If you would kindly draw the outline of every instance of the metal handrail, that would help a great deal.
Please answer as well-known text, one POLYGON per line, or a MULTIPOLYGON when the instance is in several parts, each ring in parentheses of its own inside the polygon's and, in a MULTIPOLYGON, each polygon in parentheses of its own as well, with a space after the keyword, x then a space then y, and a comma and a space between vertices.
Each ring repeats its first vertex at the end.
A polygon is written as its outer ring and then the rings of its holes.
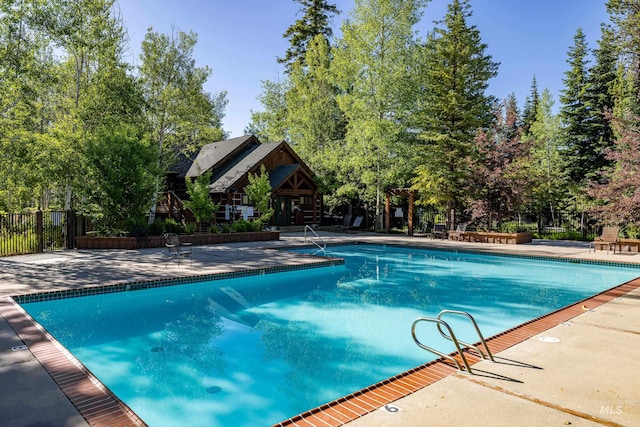
POLYGON ((326 243, 322 237, 318 235, 316 231, 310 226, 306 224, 304 231, 304 242, 307 243, 307 230, 309 230, 322 244, 318 243, 315 239, 310 241, 317 246, 320 250, 324 251, 326 248, 326 243))
POLYGON ((467 343, 459 339, 456 340, 454 336, 448 336, 442 329, 439 322, 437 325, 438 330, 442 336, 446 339, 463 344, 466 348, 472 348, 476 350, 482 359, 489 359, 492 361, 494 361, 492 354, 488 347, 484 338, 474 318, 468 313, 463 311, 453 310, 443 310, 438 314, 437 319, 440 320, 444 314, 452 314, 461 315, 467 317, 472 323, 477 333, 481 343, 487 353, 486 356, 476 345, 467 343))
POLYGON ((452 329, 446 322, 438 318, 431 318, 423 317, 415 320, 412 325, 411 330, 412 336, 415 342, 418 346, 439 356, 447 359, 455 363, 459 371, 463 371, 466 369, 467 373, 472 373, 471 369, 466 358, 452 329), (437 324, 440 331, 440 325, 443 325, 449 332, 450 339, 454 342, 456 349, 464 364, 465 369, 463 369, 458 360, 451 356, 421 343, 416 336, 415 328, 418 323, 423 321, 432 322, 437 324))

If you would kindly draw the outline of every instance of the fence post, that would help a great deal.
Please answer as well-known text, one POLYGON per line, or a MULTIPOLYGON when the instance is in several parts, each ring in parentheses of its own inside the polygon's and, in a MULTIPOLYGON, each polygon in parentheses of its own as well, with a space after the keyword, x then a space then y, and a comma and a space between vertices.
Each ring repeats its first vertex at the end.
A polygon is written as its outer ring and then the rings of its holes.
POLYGON ((65 249, 72 249, 75 247, 74 242, 75 244, 76 228, 77 218, 74 210, 68 210, 65 212, 66 222, 63 232, 66 238, 65 241, 65 249))
POLYGON ((38 245, 37 252, 40 253, 44 252, 44 239, 43 216, 43 212, 39 209, 36 213, 36 233, 38 245))

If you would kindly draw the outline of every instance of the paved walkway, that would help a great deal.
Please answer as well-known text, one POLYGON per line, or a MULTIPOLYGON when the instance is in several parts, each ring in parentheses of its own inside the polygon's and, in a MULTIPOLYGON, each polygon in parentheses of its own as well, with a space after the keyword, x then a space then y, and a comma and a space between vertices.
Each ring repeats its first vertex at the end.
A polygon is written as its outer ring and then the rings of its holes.
MULTIPOLYGON (((381 409, 350 423, 354 426, 488 425, 608 425, 640 425, 640 360, 632 350, 640 347, 640 292, 637 290, 572 319, 571 326, 559 325, 544 333, 561 341, 553 343, 543 342, 534 337, 497 355, 501 363, 482 362, 476 366, 484 375, 455 374, 394 403, 402 410, 390 413, 381 409)), ((177 276, 189 276, 317 262, 315 257, 276 251, 271 248, 304 244, 301 234, 281 235, 280 241, 194 247, 193 263, 165 265, 168 253, 160 249, 132 251, 73 251, 0 258, 0 301, 8 296, 51 290, 85 287, 100 284, 159 279, 177 276)), ((0 312, 0 426, 28 427, 39 426, 84 426, 88 425, 29 350, 19 350, 21 342, 0 312)), ((640 255, 627 253, 612 255, 605 252, 589 253, 587 243, 540 241, 525 245, 461 243, 402 236, 324 233, 323 237, 331 244, 355 240, 374 243, 402 244, 571 258, 640 263, 640 255)))

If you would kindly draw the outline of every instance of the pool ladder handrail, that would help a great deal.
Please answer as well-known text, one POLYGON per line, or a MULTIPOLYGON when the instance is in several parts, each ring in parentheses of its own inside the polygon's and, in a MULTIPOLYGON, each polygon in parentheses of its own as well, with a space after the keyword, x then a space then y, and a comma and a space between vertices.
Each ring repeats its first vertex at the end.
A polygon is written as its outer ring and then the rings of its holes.
POLYGON ((482 359, 487 359, 494 361, 493 356, 487 345, 475 319, 467 312, 454 310, 442 310, 436 318, 424 317, 416 319, 413 323, 411 329, 412 337, 418 346, 437 355, 453 362, 459 371, 473 373, 460 345, 461 344, 466 348, 474 348, 482 359), (453 357, 440 351, 421 343, 418 339, 415 331, 417 324, 424 321, 435 323, 440 334, 445 338, 453 342, 460 357, 464 365, 464 370, 459 361, 453 357), (468 318, 472 323, 486 352, 486 355, 475 345, 467 343, 461 340, 457 339, 453 330, 441 317, 446 314, 454 314, 461 315, 468 318), (441 329, 443 325, 449 333, 447 334, 441 329))
POLYGON ((324 252, 326 248, 326 243, 322 237, 318 235, 318 234, 310 225, 306 225, 304 231, 304 242, 307 243, 307 231, 309 231, 317 238, 315 239, 310 239, 311 242, 322 251, 324 252), (318 239, 319 241, 321 243, 318 243, 318 239))

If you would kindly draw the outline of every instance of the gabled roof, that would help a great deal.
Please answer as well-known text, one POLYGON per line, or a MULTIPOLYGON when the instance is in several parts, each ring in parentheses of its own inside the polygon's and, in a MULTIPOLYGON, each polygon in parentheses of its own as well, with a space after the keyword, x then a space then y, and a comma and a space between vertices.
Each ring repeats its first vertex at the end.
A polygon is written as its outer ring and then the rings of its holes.
POLYGON ((260 144, 252 150, 246 155, 233 162, 230 162, 219 171, 214 174, 210 188, 210 192, 215 193, 220 193, 225 192, 231 188, 249 172, 264 160, 267 156, 281 147, 285 142, 278 143, 264 143, 260 144))
POLYGON ((187 171, 180 175, 181 177, 194 178, 213 168, 218 166, 253 142, 259 145, 259 142, 255 136, 251 135, 245 135, 241 137, 233 138, 208 144, 202 147, 195 157, 187 171))
POLYGON ((272 188, 274 190, 280 187, 284 181, 285 181, 292 175, 300 168, 300 164, 288 164, 286 165, 282 165, 278 167, 269 174, 270 183, 272 188))
POLYGON ((314 174, 285 141, 273 143, 261 143, 253 134, 212 143, 205 145, 189 159, 184 158, 172 168, 171 173, 177 174, 178 178, 189 179, 197 177, 209 171, 213 172, 209 188, 211 193, 226 193, 241 185, 246 185, 247 174, 258 172, 260 165, 266 162, 274 169, 269 171, 270 182, 272 189, 276 190, 283 185, 293 185, 297 187, 299 181, 298 174, 308 183, 307 187, 311 186, 315 188, 313 182, 314 174), (288 159, 282 164, 279 153, 281 149, 284 153, 284 158, 288 159))

